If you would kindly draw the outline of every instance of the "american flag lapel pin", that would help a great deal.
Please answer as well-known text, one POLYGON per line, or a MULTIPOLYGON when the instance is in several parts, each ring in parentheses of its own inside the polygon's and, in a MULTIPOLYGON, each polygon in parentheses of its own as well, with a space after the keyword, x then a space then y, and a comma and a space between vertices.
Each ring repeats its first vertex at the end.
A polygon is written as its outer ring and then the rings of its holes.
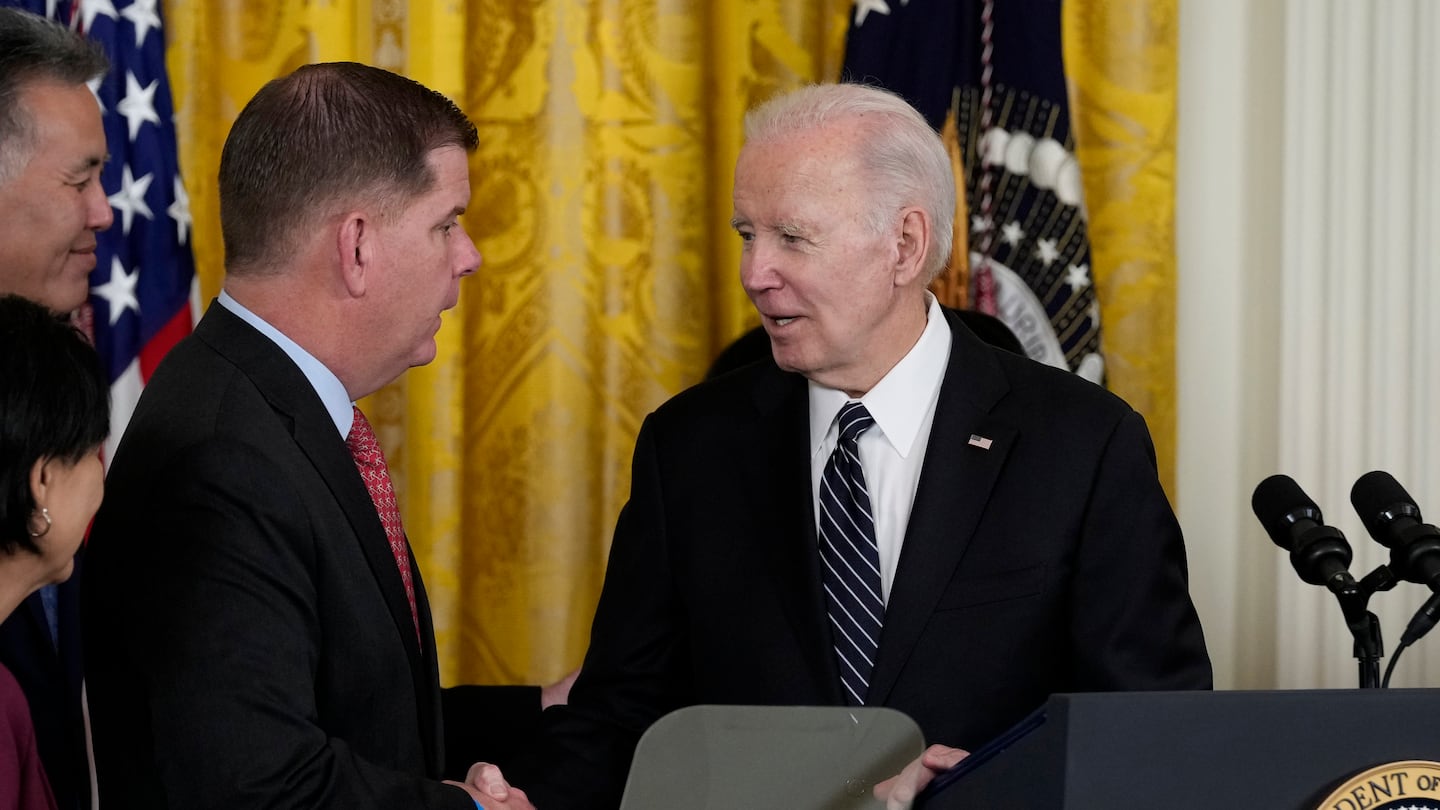
POLYGON ((977 434, 971 434, 968 440, 968 444, 983 450, 989 450, 994 442, 991 438, 981 436, 977 434))

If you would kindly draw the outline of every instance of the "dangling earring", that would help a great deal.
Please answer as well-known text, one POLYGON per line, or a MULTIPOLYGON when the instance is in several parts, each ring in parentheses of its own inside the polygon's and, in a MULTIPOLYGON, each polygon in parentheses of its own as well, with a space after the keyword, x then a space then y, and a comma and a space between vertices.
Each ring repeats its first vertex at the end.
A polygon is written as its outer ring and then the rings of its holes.
POLYGON ((42 506, 40 509, 40 515, 44 520, 46 525, 41 532, 29 531, 29 535, 33 538, 40 538, 48 534, 53 525, 52 520, 48 513, 48 509, 42 506))

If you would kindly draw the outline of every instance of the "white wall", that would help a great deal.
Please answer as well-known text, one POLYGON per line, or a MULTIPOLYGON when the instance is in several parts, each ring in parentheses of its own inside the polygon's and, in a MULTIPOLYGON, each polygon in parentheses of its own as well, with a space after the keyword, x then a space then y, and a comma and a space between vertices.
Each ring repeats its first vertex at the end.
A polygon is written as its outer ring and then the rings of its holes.
POLYGON ((1273 601, 1269 594, 1276 555, 1249 512, 1249 489, 1275 466, 1275 379, 1279 251, 1280 99, 1283 94, 1281 0, 1181 0, 1177 178, 1178 317, 1177 330, 1178 421, 1177 506, 1190 552, 1192 585, 1210 645, 1218 686, 1262 687, 1274 679, 1273 601))
MULTIPOLYGON (((1387 559, 1387 552, 1369 539, 1349 503, 1349 486, 1368 469, 1388 469, 1405 485, 1432 523, 1440 519, 1440 437, 1429 419, 1440 415, 1440 372, 1433 352, 1440 330, 1429 315, 1440 311, 1440 239, 1428 233, 1440 229, 1440 164, 1427 140, 1440 129, 1436 82, 1440 13, 1430 0, 1181 0, 1177 200, 1179 421, 1178 508, 1192 558, 1192 583, 1222 688, 1343 687, 1358 683, 1350 639, 1335 599, 1322 589, 1300 583, 1283 552, 1269 542, 1250 510, 1250 495, 1258 481, 1277 471, 1295 477, 1357 550, 1351 569, 1359 577, 1387 559)), ((1401 657, 1392 685, 1440 685, 1440 630, 1401 657)), ((1374 597, 1390 654, 1408 617, 1427 595, 1418 585, 1374 597)))

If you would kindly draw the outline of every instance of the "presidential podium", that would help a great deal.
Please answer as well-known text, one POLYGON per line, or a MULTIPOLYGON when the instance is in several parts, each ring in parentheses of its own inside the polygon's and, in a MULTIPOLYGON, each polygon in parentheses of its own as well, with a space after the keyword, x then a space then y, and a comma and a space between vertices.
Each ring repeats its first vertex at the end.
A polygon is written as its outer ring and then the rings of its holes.
MULTIPOLYGON (((977 750, 942 789, 921 796, 916 810, 1110 810, 1114 808, 1312 810, 1346 779, 1375 766, 1409 760, 1440 760, 1440 689, 1105 693, 1056 695, 1008 734, 977 750)), ((868 810, 885 806, 870 797, 870 785, 897 772, 924 749, 918 728, 908 717, 887 708, 694 706, 661 718, 640 740, 621 810, 716 810, 740 807, 797 810, 868 810)), ((1412 780, 1403 796, 1418 796, 1416 781, 1431 780, 1424 795, 1436 798, 1393 805, 1383 791, 1399 786, 1400 776, 1322 810, 1374 810, 1391 807, 1440 807, 1440 776, 1412 780)))
MULTIPOLYGON (((1164 808, 1168 810, 1211 810, 1218 807, 1311 810, 1351 776, 1378 765, 1403 760, 1440 760, 1440 690, 1356 690, 1108 693, 1055 695, 1032 719, 1031 728, 1004 745, 985 752, 987 759, 920 804, 922 810, 1077 810, 1093 808, 1164 808)), ((1385 807, 1385 784, 1334 805, 1339 810, 1385 807)), ((1440 786, 1430 786, 1425 795, 1440 793, 1440 786)))

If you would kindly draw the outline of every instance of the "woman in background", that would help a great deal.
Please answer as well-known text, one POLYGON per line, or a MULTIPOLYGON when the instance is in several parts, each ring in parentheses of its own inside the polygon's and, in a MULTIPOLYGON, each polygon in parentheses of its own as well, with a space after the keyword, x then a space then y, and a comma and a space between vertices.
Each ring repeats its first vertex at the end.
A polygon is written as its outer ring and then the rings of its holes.
MULTIPOLYGON (((108 386, 98 356, 80 332, 41 306, 15 296, 0 297, 0 620, 9 615, 29 594, 47 584, 62 582, 70 576, 76 552, 101 501, 104 471, 99 452, 108 433, 108 386)), ((34 731, 24 696, 11 673, 0 665, 0 810, 53 810, 55 803, 36 750, 34 731)))

